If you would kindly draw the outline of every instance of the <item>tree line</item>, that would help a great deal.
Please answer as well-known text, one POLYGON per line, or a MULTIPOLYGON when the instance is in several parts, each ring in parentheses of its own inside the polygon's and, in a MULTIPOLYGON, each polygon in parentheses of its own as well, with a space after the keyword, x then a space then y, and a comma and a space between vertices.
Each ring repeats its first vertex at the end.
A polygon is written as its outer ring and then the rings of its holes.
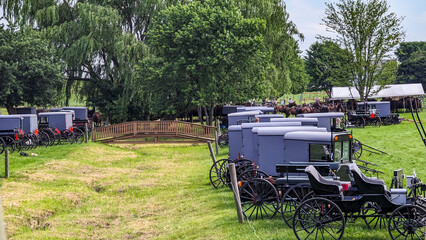
POLYGON ((163 118, 173 119, 197 112, 209 116, 208 123, 212 123, 215 106, 268 97, 279 97, 286 93, 298 93, 308 90, 328 90, 331 86, 354 85, 360 89, 366 89, 365 97, 372 84, 383 84, 393 81, 414 81, 425 77, 412 70, 413 66, 420 68, 425 56, 421 47, 411 43, 402 43, 397 51, 400 63, 388 59, 389 53, 403 40, 402 19, 388 12, 389 6, 385 0, 345 0, 327 5, 323 23, 337 35, 333 40, 324 38, 311 46, 305 58, 301 57, 298 43, 305 38, 290 19, 284 2, 279 0, 125 0, 2 0, 0 3, 8 25, 0 28, 0 80, 0 103, 12 112, 14 107, 25 103, 40 106, 56 105, 61 98, 67 106, 73 94, 86 101, 88 106, 96 106, 112 123, 133 120, 163 118), (357 20, 348 25, 348 19, 357 20), (350 31, 357 33, 356 39, 350 31))

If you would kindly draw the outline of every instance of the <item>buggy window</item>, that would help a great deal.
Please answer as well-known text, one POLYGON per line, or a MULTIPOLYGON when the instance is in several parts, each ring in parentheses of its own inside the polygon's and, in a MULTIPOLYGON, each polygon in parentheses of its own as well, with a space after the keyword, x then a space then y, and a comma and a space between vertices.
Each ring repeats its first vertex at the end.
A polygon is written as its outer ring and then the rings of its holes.
POLYGON ((334 161, 337 162, 341 161, 346 162, 350 161, 349 160, 350 154, 350 142, 348 141, 345 141, 341 142, 335 142, 334 155, 334 161))
POLYGON ((42 117, 39 117, 40 124, 48 124, 48 117, 44 117, 46 116, 42 117))
POLYGON ((312 162, 326 162, 331 160, 330 155, 328 155, 327 156, 326 151, 329 151, 330 147, 330 145, 322 144, 309 144, 309 161, 312 162))

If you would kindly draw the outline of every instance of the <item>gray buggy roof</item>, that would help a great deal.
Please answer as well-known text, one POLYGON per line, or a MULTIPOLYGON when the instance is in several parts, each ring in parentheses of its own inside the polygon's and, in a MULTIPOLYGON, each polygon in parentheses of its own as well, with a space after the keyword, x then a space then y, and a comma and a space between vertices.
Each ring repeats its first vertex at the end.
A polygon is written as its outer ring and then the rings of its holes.
POLYGON ((262 114, 262 111, 258 110, 254 110, 256 111, 250 111, 242 112, 232 113, 228 114, 229 117, 236 116, 254 116, 260 114, 262 114))
POLYGON ((332 139, 332 133, 330 132, 308 132, 297 131, 286 134, 284 137, 285 140, 292 140, 311 141, 331 141, 332 139))
POLYGON ((271 119, 271 122, 295 122, 312 123, 318 123, 318 119, 316 118, 303 117, 299 117, 295 118, 277 118, 271 119))
POLYGON ((258 135, 261 136, 275 136, 284 135, 288 133, 288 132, 299 131, 317 131, 326 132, 326 128, 321 128, 310 126, 290 126, 288 127, 259 127, 257 130, 258 135))
POLYGON ((257 115, 254 117, 261 118, 284 118, 284 115, 280 114, 263 114, 261 115, 257 115))
POLYGON ((252 128, 257 127, 271 127, 288 126, 301 126, 301 123, 299 122, 264 122, 262 123, 242 123, 241 126, 244 129, 252 128))
POLYGON ((242 129, 241 125, 231 125, 233 126, 229 126, 228 131, 237 131, 242 129))
POLYGON ((327 112, 323 113, 312 113, 298 114, 297 117, 301 117, 316 118, 339 118, 344 117, 344 113, 340 112, 327 112))

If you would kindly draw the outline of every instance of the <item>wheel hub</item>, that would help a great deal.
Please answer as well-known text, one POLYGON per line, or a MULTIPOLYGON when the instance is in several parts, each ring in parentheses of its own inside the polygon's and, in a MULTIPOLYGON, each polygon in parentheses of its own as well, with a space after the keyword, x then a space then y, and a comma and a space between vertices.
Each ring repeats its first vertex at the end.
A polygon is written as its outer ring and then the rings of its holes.
POLYGON ((254 200, 254 204, 258 206, 262 205, 263 204, 263 200, 261 196, 257 195, 258 196, 255 196, 254 200))
POLYGON ((409 233, 407 234, 414 234, 416 232, 417 228, 415 225, 415 221, 410 219, 408 219, 408 220, 404 222, 403 229, 409 233))
POLYGON ((317 221, 315 224, 316 228, 322 228, 323 225, 322 224, 320 221, 317 221))

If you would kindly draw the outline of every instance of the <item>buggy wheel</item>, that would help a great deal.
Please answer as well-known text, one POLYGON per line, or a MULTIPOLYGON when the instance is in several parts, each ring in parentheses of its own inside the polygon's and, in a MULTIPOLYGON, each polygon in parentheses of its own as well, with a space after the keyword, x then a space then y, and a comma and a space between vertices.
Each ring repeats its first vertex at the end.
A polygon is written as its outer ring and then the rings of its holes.
POLYGON ((21 141, 22 149, 23 151, 27 151, 31 149, 32 149, 32 140, 30 136, 26 135, 24 136, 23 136, 21 140, 19 141, 21 141))
POLYGON ((221 170, 220 172, 222 165, 223 165, 227 164, 228 160, 226 159, 222 159, 215 162, 210 169, 209 175, 211 184, 213 185, 213 187, 217 189, 220 186, 224 184, 224 182, 222 182, 221 174, 221 170))
POLYGON ((229 138, 228 133, 224 133, 220 135, 218 139, 218 143, 220 148, 222 148, 228 146, 229 142, 229 138))
POLYGON ((366 202, 361 208, 360 213, 361 211, 362 218, 367 226, 371 229, 382 229, 387 227, 388 223, 387 215, 381 213, 381 209, 379 205, 377 203, 373 202, 366 202))
POLYGON ((388 229, 391 239, 425 239, 425 234, 424 227, 426 223, 426 210, 420 206, 412 205, 403 205, 394 210, 391 215, 389 219, 388 225, 388 229))
POLYGON ((353 140, 352 149, 352 154, 354 158, 360 159, 360 158, 362 154, 362 144, 359 140, 355 139, 353 140))
POLYGON ((5 150, 9 150, 9 153, 13 153, 15 151, 16 147, 16 143, 14 139, 8 136, 7 136, 3 138, 5 144, 4 147, 5 145, 5 150))
POLYGON ((41 132, 39 132, 38 139, 38 144, 39 146, 43 146, 47 147, 51 145, 51 141, 49 136, 50 135, 43 131, 41 132))
POLYGON ((240 195, 242 207, 243 212, 246 217, 251 220, 256 219, 273 218, 277 212, 279 199, 277 191, 273 184, 264 179, 256 178, 248 181, 244 183, 240 189, 240 195))
MULTIPOLYGON (((245 159, 238 159, 230 162, 235 164, 237 179, 238 179, 240 174, 249 169, 254 169, 254 165, 253 161, 245 159)), ((231 187, 230 181, 231 183, 230 175, 227 166, 227 164, 222 164, 220 170, 221 174, 220 175, 222 182, 229 187, 231 187)))
POLYGON ((74 130, 74 142, 79 144, 83 143, 84 139, 85 141, 85 136, 84 131, 80 130, 82 129, 76 128, 74 130))
POLYGON ((293 231, 297 239, 341 239, 344 233, 345 223, 345 218, 339 207, 333 201, 323 198, 311 198, 301 203, 296 210, 293 219, 293 231))
POLYGON ((281 214, 285 223, 290 227, 291 227, 293 217, 296 210, 299 205, 305 197, 309 193, 311 192, 311 188, 310 184, 306 183, 300 183, 293 186, 286 191, 283 196, 281 200, 281 207, 280 205, 281 214))
POLYGON ((373 121, 372 124, 373 127, 380 127, 382 124, 381 118, 378 116, 377 116, 371 121, 373 121))
POLYGON ((5 148, 5 140, 4 142, 3 138, 0 137, 0 154, 2 154, 4 152, 5 148))
POLYGON ((71 131, 67 129, 65 130, 63 130, 60 135, 61 141, 64 145, 67 141, 69 144, 73 144, 75 139, 75 137, 74 132, 71 131))
POLYGON ((355 121, 355 126, 358 128, 364 128, 366 124, 365 119, 362 117, 358 116, 355 121))
POLYGON ((266 172, 256 169, 248 169, 238 175, 237 181, 240 181, 245 182, 251 179, 256 178, 260 178, 265 179, 269 177, 269 176, 266 172))

